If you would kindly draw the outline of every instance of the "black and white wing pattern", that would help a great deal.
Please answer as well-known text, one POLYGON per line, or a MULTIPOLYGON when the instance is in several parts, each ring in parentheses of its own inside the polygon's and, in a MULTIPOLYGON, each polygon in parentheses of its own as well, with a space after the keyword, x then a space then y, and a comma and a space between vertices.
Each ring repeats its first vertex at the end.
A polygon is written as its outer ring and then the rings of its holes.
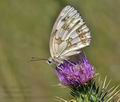
POLYGON ((74 55, 80 53, 82 48, 86 47, 86 46, 90 45, 91 37, 89 29, 86 25, 82 18, 81 17, 77 10, 72 7, 68 5, 69 6, 64 7, 57 19, 53 27, 53 28, 50 39, 50 50, 51 56, 54 60, 54 58, 65 59, 72 55, 74 55))

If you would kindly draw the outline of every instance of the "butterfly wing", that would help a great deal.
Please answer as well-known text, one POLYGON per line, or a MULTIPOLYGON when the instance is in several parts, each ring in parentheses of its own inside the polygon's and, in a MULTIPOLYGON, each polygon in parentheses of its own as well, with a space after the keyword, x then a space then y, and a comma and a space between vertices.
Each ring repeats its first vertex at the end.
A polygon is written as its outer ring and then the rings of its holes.
POLYGON ((52 58, 58 58, 63 59, 68 57, 72 55, 80 53, 80 49, 81 49, 89 45, 90 45, 91 36, 90 33, 89 28, 88 28, 78 12, 77 11, 77 10, 70 6, 66 6, 61 12, 56 21, 53 27, 53 28, 50 39, 50 51, 52 58))

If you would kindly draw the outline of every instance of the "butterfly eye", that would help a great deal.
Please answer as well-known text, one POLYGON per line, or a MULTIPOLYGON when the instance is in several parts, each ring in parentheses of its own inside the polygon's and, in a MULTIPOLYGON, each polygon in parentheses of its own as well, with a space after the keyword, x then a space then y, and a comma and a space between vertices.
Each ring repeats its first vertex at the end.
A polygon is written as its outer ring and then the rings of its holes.
POLYGON ((48 58, 47 63, 51 65, 53 62, 52 58, 48 58))
POLYGON ((48 64, 52 64, 52 61, 48 60, 47 61, 48 64))

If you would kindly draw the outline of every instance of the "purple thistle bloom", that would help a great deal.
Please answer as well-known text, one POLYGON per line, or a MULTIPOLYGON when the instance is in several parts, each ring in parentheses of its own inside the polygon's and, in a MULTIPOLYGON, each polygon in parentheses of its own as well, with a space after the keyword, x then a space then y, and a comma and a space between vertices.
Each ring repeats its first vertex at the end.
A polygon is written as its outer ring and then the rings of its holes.
POLYGON ((77 86, 84 85, 94 78, 95 74, 95 71, 93 67, 89 62, 85 55, 82 53, 80 55, 80 60, 78 61, 67 61, 65 60, 63 64, 61 64, 56 68, 56 72, 59 79, 62 84, 66 86, 77 86))

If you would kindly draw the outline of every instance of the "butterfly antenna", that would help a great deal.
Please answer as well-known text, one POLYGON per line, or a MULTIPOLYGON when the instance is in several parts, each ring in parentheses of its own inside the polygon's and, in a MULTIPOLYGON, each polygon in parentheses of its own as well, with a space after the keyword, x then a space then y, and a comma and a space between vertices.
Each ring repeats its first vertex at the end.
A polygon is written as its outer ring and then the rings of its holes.
POLYGON ((37 61, 47 61, 47 59, 34 57, 31 57, 30 62, 37 61))

